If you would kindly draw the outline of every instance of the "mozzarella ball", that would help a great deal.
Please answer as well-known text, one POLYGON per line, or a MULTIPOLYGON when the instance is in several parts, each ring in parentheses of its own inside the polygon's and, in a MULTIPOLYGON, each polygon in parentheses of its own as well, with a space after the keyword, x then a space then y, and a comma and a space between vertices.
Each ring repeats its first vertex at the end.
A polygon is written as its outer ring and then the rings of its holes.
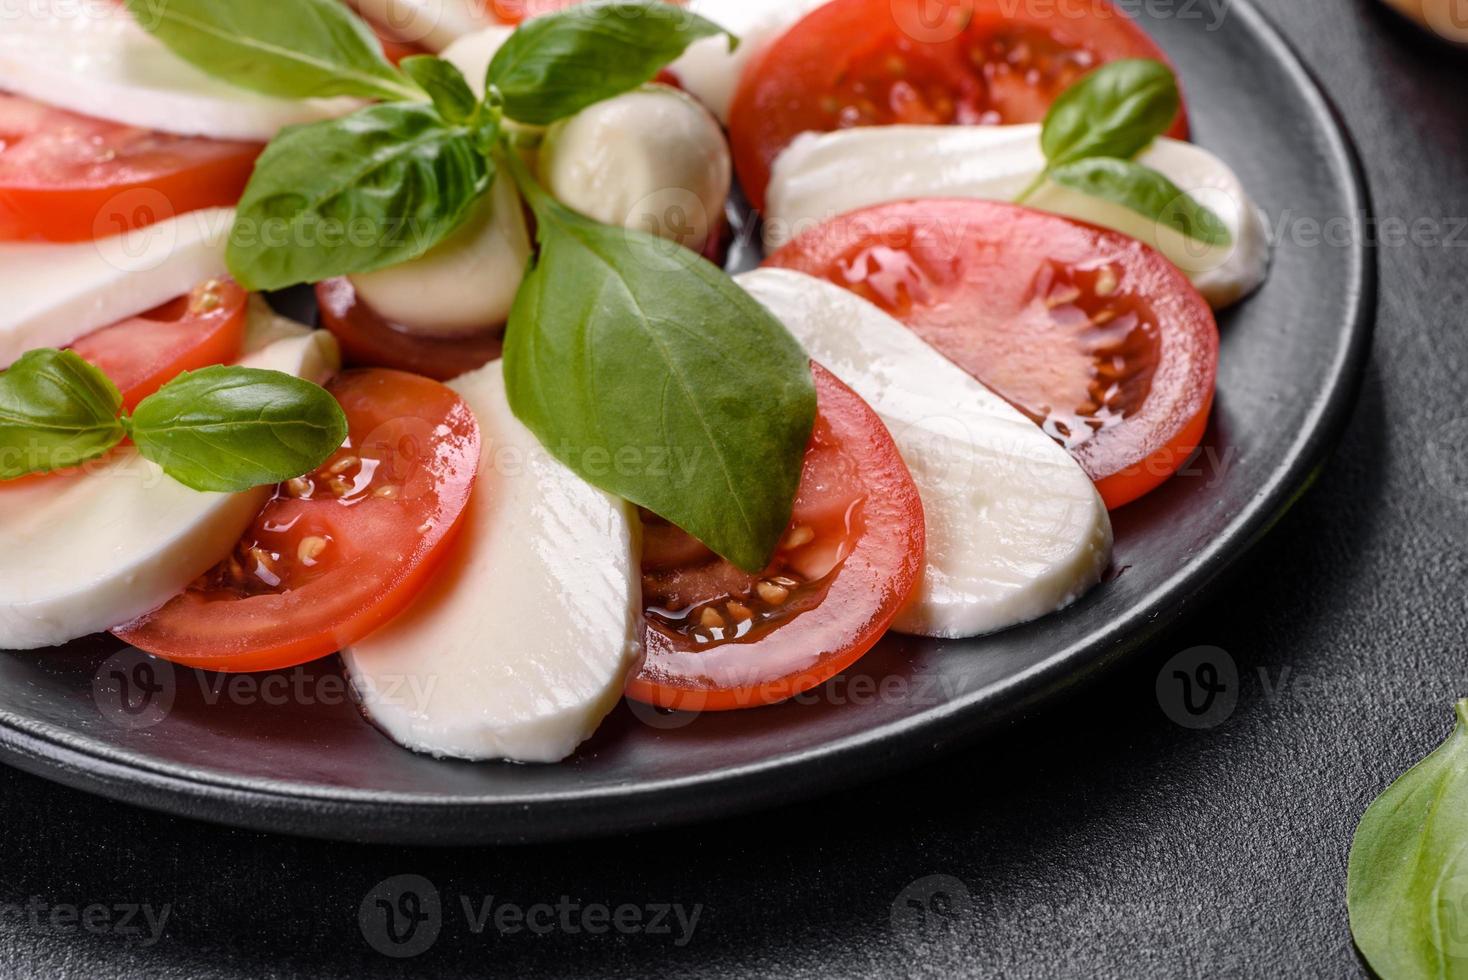
POLYGON ((350 277, 359 297, 382 316, 416 335, 439 337, 467 336, 505 324, 532 250, 520 197, 510 177, 502 173, 465 223, 448 238, 418 258, 393 267, 350 277))
POLYGON ((491 26, 479 31, 460 37, 442 51, 441 57, 459 69, 474 92, 482 98, 484 94, 488 67, 494 56, 516 29, 506 26, 491 26))
POLYGON ((685 94, 667 86, 650 85, 594 105, 550 127, 540 153, 539 175, 542 185, 561 202, 585 216, 604 223, 649 232, 700 253, 720 225, 731 182, 731 159, 720 125, 703 106, 685 94))

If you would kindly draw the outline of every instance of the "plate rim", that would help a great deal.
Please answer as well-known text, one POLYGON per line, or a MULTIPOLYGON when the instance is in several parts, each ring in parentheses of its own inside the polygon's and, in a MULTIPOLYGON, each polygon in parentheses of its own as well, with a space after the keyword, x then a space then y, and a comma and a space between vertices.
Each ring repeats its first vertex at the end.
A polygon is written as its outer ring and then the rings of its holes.
MULTIPOLYGON (((1018 673, 909 717, 812 747, 741 766, 633 784, 578 790, 454 797, 297 784, 257 777, 232 776, 117 750, 8 712, 0 713, 0 761, 63 785, 155 811, 245 829, 363 843, 438 845, 510 844, 600 837, 690 823, 795 802, 887 776, 921 747, 931 755, 947 752, 1015 720, 1037 705, 1071 694, 1134 655, 1190 615, 1314 484, 1350 421, 1370 358, 1378 311, 1379 263, 1374 242, 1363 239, 1355 250, 1349 340, 1330 369, 1328 386, 1314 392, 1299 437, 1253 498, 1204 550, 1142 597, 1130 612, 1018 673)), ((1346 177, 1352 211, 1369 221, 1375 213, 1372 193, 1354 136, 1338 106, 1294 45, 1251 0, 1233 0, 1232 13, 1244 17, 1323 117, 1330 120, 1328 153, 1346 177)))

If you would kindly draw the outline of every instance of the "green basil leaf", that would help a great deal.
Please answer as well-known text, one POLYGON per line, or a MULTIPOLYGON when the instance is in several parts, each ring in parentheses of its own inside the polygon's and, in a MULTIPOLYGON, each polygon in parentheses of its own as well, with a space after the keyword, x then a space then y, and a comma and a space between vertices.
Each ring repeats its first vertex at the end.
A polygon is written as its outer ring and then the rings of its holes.
POLYGON ((1091 158, 1060 166, 1049 173, 1050 179, 1065 187, 1127 208, 1202 243, 1222 247, 1232 244, 1232 236, 1226 224, 1212 211, 1182 190, 1163 174, 1137 163, 1121 159, 1091 158))
POLYGON ((1070 87, 1052 104, 1042 130, 1042 147, 1051 167, 1091 157, 1132 158, 1171 127, 1182 105, 1174 73, 1167 65, 1154 60, 1130 59, 1107 63, 1070 87))
MULTIPOLYGON (((616 2, 587 4, 532 19, 519 28, 496 53, 488 68, 487 87, 502 98, 506 116, 523 123, 543 126, 572 115, 586 107, 644 84, 697 39, 726 32, 711 22, 677 5, 655 2, 616 2)), ((737 41, 731 33, 731 51, 737 41)))
POLYGON ((394 100, 422 98, 383 55, 381 45, 366 25, 339 0, 274 0, 267 2, 236 0, 126 0, 126 6, 140 25, 187 62, 234 85, 273 96, 295 99, 341 96, 394 100))
POLYGON ((642 232, 605 226, 576 215, 529 185, 516 172, 537 214, 540 252, 516 299, 507 327, 504 364, 510 407, 552 454, 593 484, 640 505, 678 525, 741 568, 754 571, 766 566, 789 522, 817 406, 808 357, 784 326, 718 269, 687 250, 642 232))
POLYGON ((232 276, 249 290, 267 290, 379 269, 418 257, 453 232, 490 185, 494 166, 477 147, 475 134, 465 128, 446 125, 432 106, 421 104, 388 104, 369 107, 349 116, 285 130, 262 154, 237 210, 227 256, 232 276))
POLYGON ((159 465, 172 478, 193 489, 202 491, 237 492, 285 481, 313 470, 341 446, 348 432, 346 417, 335 399, 321 387, 285 373, 254 368, 215 366, 180 375, 138 405, 130 424, 132 438, 143 456, 159 465))
POLYGON ((473 116, 478 106, 478 99, 457 67, 444 59, 432 56, 424 55, 405 58, 399 67, 428 94, 444 119, 455 124, 466 122, 473 116))
POLYGON ((70 467, 102 455, 124 438, 125 430, 118 418, 123 399, 115 385, 102 372, 70 350, 40 349, 27 352, 0 375, 0 481, 70 467))
POLYGON ((1348 861, 1347 896, 1350 924, 1357 946, 1376 973, 1386 980, 1461 980, 1468 977, 1468 700, 1456 706, 1456 727, 1445 743, 1395 782, 1370 805, 1357 827, 1348 861))

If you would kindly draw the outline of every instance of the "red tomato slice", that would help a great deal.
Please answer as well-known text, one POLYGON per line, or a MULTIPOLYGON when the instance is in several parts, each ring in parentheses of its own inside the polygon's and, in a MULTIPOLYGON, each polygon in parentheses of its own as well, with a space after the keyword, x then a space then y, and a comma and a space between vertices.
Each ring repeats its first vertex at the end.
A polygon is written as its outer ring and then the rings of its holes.
POLYGON ((351 428, 347 443, 314 473, 282 485, 229 557, 162 608, 114 631, 125 642, 179 664, 220 671, 241 672, 282 668, 317 659, 366 636, 403 610, 425 584, 447 553, 474 485, 480 450, 480 432, 471 410, 453 391, 429 379, 394 371, 368 370, 343 373, 327 387, 345 410, 351 428))
MULTIPOLYGON (((1152 40, 1107 0, 1092 0, 1063 17, 1053 2, 1026 0, 835 0, 812 13, 756 55, 745 70, 731 107, 729 127, 735 164, 742 188, 755 208, 762 208, 773 160, 800 133, 873 125, 906 124, 1011 124, 1042 121, 1054 99, 1083 75, 1107 62, 1127 58, 1167 59, 1152 40)), ((1170 135, 1187 138, 1186 113, 1180 116, 1170 135)))
POLYGON ((503 24, 517 25, 528 19, 575 6, 588 0, 489 0, 487 5, 495 18, 503 24))
POLYGON ((262 145, 163 134, 78 115, 13 95, 0 94, 0 240, 81 241, 114 235, 191 211, 236 204, 248 180, 262 145))
POLYGON ((384 367, 411 372, 439 380, 448 380, 475 369, 500 356, 503 348, 503 330, 494 330, 459 338, 442 338, 417 335, 402 326, 384 318, 358 297, 349 278, 336 278, 317 284, 316 292, 322 325, 337 338, 347 363, 360 366, 384 367))
POLYGON ((1184 274, 1156 251, 1119 233, 1021 207, 975 200, 929 200, 882 205, 843 216, 795 239, 766 262, 828 279, 885 308, 945 355, 1040 424, 1079 461, 1113 510, 1164 483, 1196 450, 1206 429, 1215 390, 1219 340, 1214 314, 1184 274))
POLYGON ((924 560, 925 529, 922 505, 911 477, 883 423, 858 396, 819 365, 812 365, 820 404, 790 527, 772 564, 759 575, 750 575, 719 558, 681 530, 651 517, 645 519, 643 565, 647 655, 626 689, 629 697, 657 706, 689 710, 729 710, 779 702, 816 686, 855 662, 878 641, 919 582, 924 560))
POLYGON ((217 364, 233 363, 240 355, 245 329, 248 294, 231 280, 202 283, 189 294, 139 316, 102 329, 78 340, 71 349, 104 372, 122 392, 125 408, 132 412, 137 403, 183 372, 217 364))

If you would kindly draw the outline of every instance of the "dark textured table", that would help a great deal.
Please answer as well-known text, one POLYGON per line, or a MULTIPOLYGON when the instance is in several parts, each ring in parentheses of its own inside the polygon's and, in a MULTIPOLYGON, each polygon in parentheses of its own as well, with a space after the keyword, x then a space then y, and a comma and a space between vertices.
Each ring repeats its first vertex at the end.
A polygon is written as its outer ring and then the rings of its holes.
POLYGON ((1468 414, 1461 383, 1468 370, 1468 56, 1427 41, 1365 0, 1260 0, 1337 99, 1364 154, 1378 209, 1383 293, 1376 346, 1355 418, 1332 465, 1208 609, 1131 668, 979 745, 876 784, 785 811, 620 840, 517 849, 423 850, 335 845, 222 829, 127 808, 0 768, 0 975, 60 977, 642 976, 671 971, 708 976, 968 975, 1018 977, 1352 977, 1364 972, 1350 940, 1343 897, 1347 847, 1357 818, 1370 799, 1449 731, 1453 698, 1468 692, 1464 572, 1468 541, 1468 414), (1171 656, 1201 645, 1222 649, 1207 656, 1238 676, 1236 707, 1212 728, 1183 727, 1169 719, 1156 683, 1171 656))

